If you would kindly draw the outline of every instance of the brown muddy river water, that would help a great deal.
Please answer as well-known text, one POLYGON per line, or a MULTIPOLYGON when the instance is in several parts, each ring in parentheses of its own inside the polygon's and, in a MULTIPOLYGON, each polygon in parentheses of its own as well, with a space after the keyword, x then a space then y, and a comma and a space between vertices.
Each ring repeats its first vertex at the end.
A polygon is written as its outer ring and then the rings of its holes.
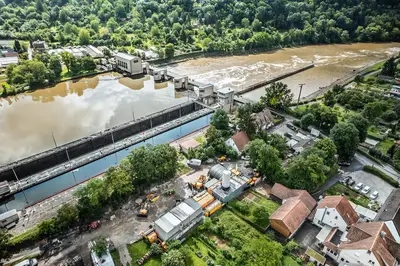
POLYGON ((148 76, 137 79, 122 77, 116 73, 107 73, 93 77, 59 83, 55 87, 43 89, 6 98, 0 98, 0 158, 0 164, 16 160, 54 147, 53 134, 57 144, 61 145, 80 138, 131 120, 135 117, 136 119, 186 101, 186 97, 180 98, 176 96, 173 88, 168 87, 168 83, 156 83, 148 76))
MULTIPOLYGON (((142 117, 188 100, 184 97, 180 98, 176 96, 174 90, 168 87, 167 83, 154 83, 148 76, 140 79, 120 78, 115 72, 102 75, 60 83, 53 87, 6 98, 0 100, 0 164, 10 162, 54 147, 52 132, 58 145, 66 143, 133 119, 142 117)), ((363 66, 386 58, 400 52, 400 43, 387 43, 385 44, 366 44, 309 46, 279 50, 274 52, 252 55, 194 59, 168 67, 174 72, 187 75, 199 81, 214 83, 218 87, 232 86, 236 89, 303 67, 314 62, 316 67, 283 80, 296 95, 298 94, 298 83, 305 83, 303 97, 363 66)), ((253 100, 258 100, 265 90, 261 88, 242 95, 253 100)))
MULTIPOLYGON (((222 57, 210 58, 201 58, 181 63, 168 67, 174 72, 186 75, 196 80, 213 83, 220 87, 232 87, 238 90, 242 88, 260 81, 266 80, 308 65, 314 63, 316 67, 287 78, 280 81, 287 84, 297 98, 299 92, 299 88, 298 84, 305 83, 303 89, 302 96, 306 96, 316 91, 321 87, 326 86, 335 81, 364 66, 387 58, 400 52, 400 43, 382 43, 378 44, 368 43, 358 43, 349 45, 322 45, 308 46, 296 48, 288 48, 272 52, 252 55, 222 57)), ((258 101, 265 91, 264 87, 242 95, 244 97, 256 101, 258 101)))

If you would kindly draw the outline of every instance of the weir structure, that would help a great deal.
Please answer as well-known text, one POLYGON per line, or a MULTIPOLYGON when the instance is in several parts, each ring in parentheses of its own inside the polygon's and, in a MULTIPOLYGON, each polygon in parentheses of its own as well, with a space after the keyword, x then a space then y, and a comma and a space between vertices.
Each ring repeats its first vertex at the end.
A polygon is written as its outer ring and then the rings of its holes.
POLYGON ((72 170, 86 164, 125 148, 174 128, 198 118, 214 112, 211 108, 205 108, 204 104, 193 101, 175 106, 134 121, 128 122, 123 124, 66 144, 38 154, 1 167, 0 170, 0 181, 10 181, 10 192, 1 196, 3 198, 72 170))

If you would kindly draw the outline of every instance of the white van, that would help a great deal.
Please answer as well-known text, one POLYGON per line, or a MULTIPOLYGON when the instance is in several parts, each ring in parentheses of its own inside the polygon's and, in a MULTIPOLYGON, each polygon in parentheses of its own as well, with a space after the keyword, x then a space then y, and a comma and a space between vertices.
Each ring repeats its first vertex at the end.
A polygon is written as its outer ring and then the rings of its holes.
POLYGON ((14 265, 15 266, 37 266, 38 264, 38 263, 37 259, 28 259, 26 260, 25 260, 19 263, 14 265))

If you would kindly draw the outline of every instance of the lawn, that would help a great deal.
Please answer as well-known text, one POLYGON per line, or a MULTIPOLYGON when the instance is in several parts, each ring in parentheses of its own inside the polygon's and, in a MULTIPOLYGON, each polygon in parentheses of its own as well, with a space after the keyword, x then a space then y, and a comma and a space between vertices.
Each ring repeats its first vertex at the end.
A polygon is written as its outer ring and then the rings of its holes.
POLYGON ((371 208, 367 205, 371 202, 370 201, 367 197, 359 194, 354 190, 351 189, 347 187, 342 184, 337 184, 332 187, 325 193, 328 195, 339 195, 343 194, 347 196, 348 199, 358 205, 360 205, 367 208, 371 208))
POLYGON ((284 256, 283 261, 283 266, 300 266, 300 264, 295 261, 291 256, 284 256))
MULTIPOLYGON (((127 245, 128 249, 129 252, 132 259, 132 265, 137 265, 136 261, 144 256, 149 250, 149 245, 142 240, 129 245, 127 245)), ((152 257, 143 265, 148 266, 160 266, 162 265, 161 260, 160 258, 156 258, 152 257)))
POLYGON ((380 144, 377 145, 377 149, 383 153, 383 154, 387 154, 388 150, 392 147, 395 141, 393 138, 389 138, 387 139, 386 139, 378 143, 380 144))
POLYGON ((194 139, 201 144, 205 143, 206 141, 206 139, 204 135, 200 135, 202 136, 195 137, 194 139))
POLYGON ((245 218, 256 224, 262 228, 266 228, 269 224, 268 219, 261 223, 259 222, 257 223, 256 219, 253 215, 253 213, 258 206, 264 206, 267 208, 269 216, 273 213, 279 208, 279 204, 271 200, 259 195, 254 192, 247 192, 242 194, 239 198, 232 201, 229 204, 233 209, 245 218))
POLYGON ((120 257, 119 253, 117 249, 113 249, 115 250, 110 251, 110 253, 113 259, 115 266, 122 266, 121 262, 120 261, 120 257))

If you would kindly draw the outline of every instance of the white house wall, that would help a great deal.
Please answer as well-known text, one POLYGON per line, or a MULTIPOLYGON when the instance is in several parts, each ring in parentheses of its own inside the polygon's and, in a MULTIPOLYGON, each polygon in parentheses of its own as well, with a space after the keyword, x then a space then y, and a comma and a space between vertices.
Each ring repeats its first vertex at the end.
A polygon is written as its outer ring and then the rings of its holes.
POLYGON ((332 227, 338 227, 340 231, 345 232, 346 230, 347 225, 341 215, 337 212, 335 208, 330 208, 324 209, 326 208, 320 208, 319 210, 318 208, 314 217, 313 223, 320 227, 323 227, 323 225, 328 225, 332 227), (324 214, 325 211, 325 216, 324 214))
POLYGON ((395 240, 400 243, 400 236, 393 222, 394 221, 386 221, 385 223, 392 234, 395 240))
POLYGON ((350 263, 365 265, 374 265, 376 266, 380 265, 371 251, 369 254, 367 250, 341 250, 339 256, 338 263, 342 262, 341 258, 342 258, 350 263), (371 261, 373 262, 375 263, 371 263, 371 261))

